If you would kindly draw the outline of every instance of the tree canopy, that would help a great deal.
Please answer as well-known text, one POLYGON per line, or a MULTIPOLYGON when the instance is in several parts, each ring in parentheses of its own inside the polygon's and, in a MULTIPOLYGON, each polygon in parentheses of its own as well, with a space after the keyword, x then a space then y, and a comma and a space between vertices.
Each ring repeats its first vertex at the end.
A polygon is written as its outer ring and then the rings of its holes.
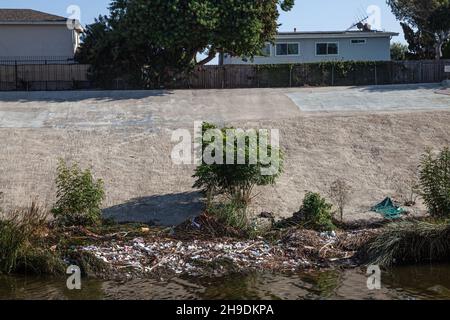
POLYGON ((432 40, 433 43, 435 58, 439 60, 442 56, 442 49, 445 44, 450 38, 450 0, 386 0, 395 16, 402 22, 402 26, 405 32, 406 37, 410 45, 410 50, 414 51, 419 51, 419 54, 426 54, 427 48, 432 40))
POLYGON ((185 71, 194 65, 203 65, 215 58, 218 53, 226 53, 237 56, 252 57, 260 53, 265 43, 273 40, 276 34, 278 25, 279 10, 290 10, 294 4, 294 0, 220 0, 114 0, 110 5, 109 16, 99 17, 94 24, 87 27, 78 57, 82 61, 93 65, 94 75, 101 76, 112 70, 106 64, 113 64, 115 73, 119 74, 125 70, 147 83, 152 82, 161 82, 163 77, 171 76, 173 72, 185 71), (199 60, 199 54, 203 54, 203 58, 199 60), (146 72, 141 72, 144 67, 146 72))

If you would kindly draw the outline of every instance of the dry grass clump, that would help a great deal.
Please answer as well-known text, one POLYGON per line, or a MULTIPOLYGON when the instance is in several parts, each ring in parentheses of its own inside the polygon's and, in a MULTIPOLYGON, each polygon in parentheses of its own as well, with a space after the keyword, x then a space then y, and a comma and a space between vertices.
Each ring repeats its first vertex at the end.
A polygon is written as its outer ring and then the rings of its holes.
POLYGON ((246 236, 245 232, 239 228, 233 227, 228 224, 223 222, 217 217, 211 214, 205 213, 194 219, 186 221, 175 228, 175 234, 174 234, 177 239, 207 239, 223 237, 240 238, 245 238, 246 236))
POLYGON ((446 223, 442 224, 437 224, 425 222, 411 221, 405 221, 403 222, 393 223, 388 225, 383 232, 367 245, 365 249, 366 259, 370 264, 377 264, 383 266, 389 266, 397 264, 432 262, 444 261, 450 259, 450 224, 446 223))
POLYGON ((21 272, 39 274, 56 274, 64 271, 64 265, 61 259, 58 258, 47 248, 45 239, 48 235, 49 230, 48 227, 49 215, 48 211, 44 210, 34 201, 29 208, 21 210, 16 210, 8 214, 0 222, 0 273, 21 272))
POLYGON ((348 251, 357 251, 359 250, 372 240, 378 235, 380 234, 381 230, 377 229, 364 229, 362 230, 358 230, 351 232, 338 232, 338 236, 337 247, 343 250, 348 251))

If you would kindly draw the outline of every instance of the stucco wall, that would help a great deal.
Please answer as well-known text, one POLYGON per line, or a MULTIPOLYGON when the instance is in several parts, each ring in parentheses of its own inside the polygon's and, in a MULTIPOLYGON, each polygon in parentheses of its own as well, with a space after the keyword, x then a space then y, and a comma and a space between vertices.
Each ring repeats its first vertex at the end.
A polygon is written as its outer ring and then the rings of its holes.
POLYGON ((342 60, 365 61, 390 61, 390 37, 356 37, 352 38, 331 38, 309 39, 300 39, 278 40, 274 43, 300 43, 300 54, 297 56, 275 56, 275 45, 271 46, 271 57, 255 57, 253 62, 249 61, 245 61, 236 57, 224 57, 224 64, 268 64, 291 63, 309 63, 314 62, 342 60), (335 56, 316 56, 316 42, 337 42, 339 46, 339 54, 335 56), (366 39, 366 44, 352 44, 351 39, 366 39))
POLYGON ((59 25, 0 25, 0 58, 32 57, 73 57, 75 49, 74 38, 73 39, 74 31, 68 29, 65 24, 59 25))

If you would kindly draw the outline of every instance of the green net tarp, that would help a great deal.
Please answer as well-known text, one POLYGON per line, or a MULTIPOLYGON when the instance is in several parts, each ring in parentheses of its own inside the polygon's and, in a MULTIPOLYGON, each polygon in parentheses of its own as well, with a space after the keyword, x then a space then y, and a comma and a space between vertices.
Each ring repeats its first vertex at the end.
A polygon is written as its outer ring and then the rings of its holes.
POLYGON ((397 219, 401 217, 401 216, 405 211, 405 210, 395 205, 391 198, 387 198, 377 205, 371 208, 371 212, 372 211, 382 214, 386 219, 397 219))

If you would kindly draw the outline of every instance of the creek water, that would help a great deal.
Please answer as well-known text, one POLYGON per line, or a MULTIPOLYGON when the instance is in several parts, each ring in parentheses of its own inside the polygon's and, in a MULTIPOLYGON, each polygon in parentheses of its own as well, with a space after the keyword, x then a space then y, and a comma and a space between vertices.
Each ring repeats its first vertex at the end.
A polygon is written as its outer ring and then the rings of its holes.
POLYGON ((74 299, 81 300, 104 299, 234 299, 242 300, 253 299, 370 299, 441 299, 450 300, 450 264, 440 264, 392 268, 382 273, 382 288, 378 290, 368 290, 367 285, 367 278, 363 269, 330 270, 288 274, 257 273, 245 274, 238 274, 221 278, 193 278, 187 277, 173 278, 169 280, 132 280, 124 282, 87 279, 82 279, 82 289, 78 291, 69 291, 66 287, 66 278, 51 278, 16 276, 0 276, 0 299, 74 299))

